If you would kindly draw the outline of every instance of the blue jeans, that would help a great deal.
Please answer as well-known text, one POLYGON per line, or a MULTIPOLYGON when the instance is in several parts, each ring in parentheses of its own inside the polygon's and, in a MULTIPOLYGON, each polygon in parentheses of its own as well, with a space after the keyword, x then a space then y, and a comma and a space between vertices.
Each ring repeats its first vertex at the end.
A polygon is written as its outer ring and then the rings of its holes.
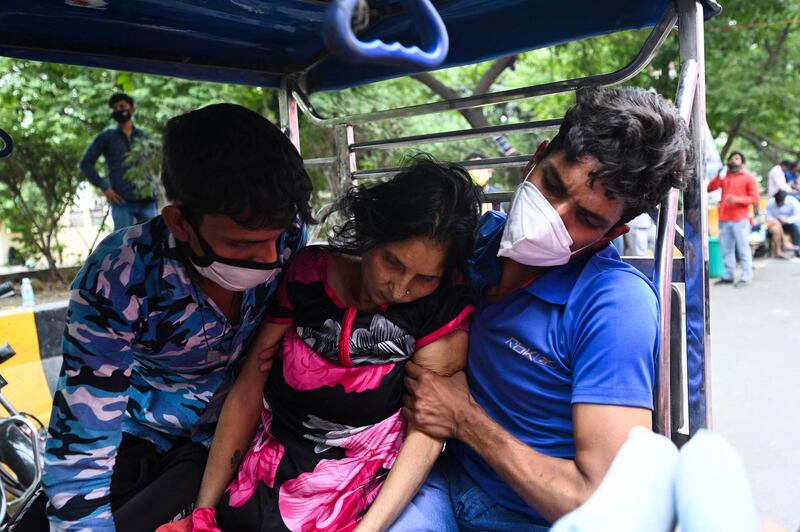
POLYGON ((720 227, 720 234, 719 239, 725 267, 724 279, 729 280, 734 280, 736 267, 736 257, 738 256, 741 262, 742 270, 741 280, 745 282, 752 282, 752 253, 749 240, 751 226, 749 220, 735 221, 722 221, 719 223, 720 227))
POLYGON ((433 468, 428 478, 412 501, 389 530, 391 532, 441 532, 476 531, 544 532, 549 530, 548 526, 534 524, 528 516, 502 507, 483 491, 448 453, 444 453, 433 468))
POLYGON ((157 206, 156 201, 149 200, 145 201, 127 201, 122 204, 111 204, 111 213, 114 225, 114 230, 122 229, 135 224, 146 222, 157 215, 157 206))
POLYGON ((800 224, 794 223, 788 224, 783 224, 782 228, 783 227, 785 234, 790 235, 792 242, 796 246, 800 246, 800 224))

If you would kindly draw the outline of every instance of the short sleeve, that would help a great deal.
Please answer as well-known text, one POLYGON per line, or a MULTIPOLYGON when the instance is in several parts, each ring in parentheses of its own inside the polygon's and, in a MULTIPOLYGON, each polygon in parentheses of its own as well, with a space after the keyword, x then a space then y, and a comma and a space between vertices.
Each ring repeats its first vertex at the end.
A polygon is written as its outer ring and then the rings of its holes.
POLYGON ((324 271, 326 267, 326 251, 318 246, 303 247, 293 255, 282 273, 276 294, 266 312, 265 318, 268 323, 290 324, 295 321, 298 304, 302 304, 303 294, 307 291, 300 289, 304 285, 308 285, 323 282, 324 271))
POLYGON ((268 323, 285 324, 291 324, 294 320, 294 308, 289 297, 290 290, 288 286, 291 281, 290 276, 291 268, 291 264, 282 274, 277 292, 266 312, 265 318, 268 323))
POLYGON ((575 302, 576 314, 566 317, 571 319, 573 383, 571 402, 637 407, 653 409, 653 392, 659 328, 659 304, 652 287, 635 273, 621 270, 600 274, 584 288, 585 297, 579 297, 575 302))
POLYGON ((416 345, 417 349, 421 348, 456 330, 463 330, 468 329, 469 317, 474 308, 471 301, 466 283, 458 282, 441 288, 423 300, 419 308, 419 325, 416 336, 416 345))

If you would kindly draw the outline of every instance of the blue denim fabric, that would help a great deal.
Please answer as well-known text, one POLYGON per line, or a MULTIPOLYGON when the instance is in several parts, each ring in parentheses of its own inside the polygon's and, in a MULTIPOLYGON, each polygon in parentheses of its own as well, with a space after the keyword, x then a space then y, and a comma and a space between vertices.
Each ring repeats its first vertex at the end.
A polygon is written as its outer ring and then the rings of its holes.
POLYGON ((434 467, 425 483, 412 501, 389 530, 391 532, 445 532, 474 531, 543 532, 548 531, 550 527, 533 523, 529 517, 501 506, 484 492, 449 454, 445 452, 434 467))
POLYGON ((752 282, 752 253, 749 242, 750 224, 749 220, 743 220, 739 221, 720 221, 720 244, 724 260, 725 270, 724 279, 729 280, 734 280, 736 267, 736 258, 738 256, 742 266, 742 271, 741 280, 745 282, 752 282))
POLYGON ((800 246, 800 224, 794 223, 784 224, 783 227, 785 233, 791 236, 792 242, 795 246, 800 246))
POLYGON ((133 225, 145 222, 153 218, 158 214, 157 209, 157 205, 155 201, 127 201, 122 204, 115 204, 111 205, 111 213, 114 225, 114 230, 124 229, 133 225))

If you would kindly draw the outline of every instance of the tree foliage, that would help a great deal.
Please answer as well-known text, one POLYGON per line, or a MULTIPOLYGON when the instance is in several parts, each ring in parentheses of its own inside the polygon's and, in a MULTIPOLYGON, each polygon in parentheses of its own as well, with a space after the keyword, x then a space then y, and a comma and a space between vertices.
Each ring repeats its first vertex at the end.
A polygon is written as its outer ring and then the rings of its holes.
POLYGON ((60 220, 72 202, 80 182, 74 170, 77 163, 76 149, 64 142, 54 147, 51 140, 37 132, 18 140, 11 155, 0 161, 0 182, 7 193, 0 202, 0 214, 11 230, 19 234, 19 241, 23 255, 28 256, 40 255, 44 257, 54 278, 64 281, 57 268, 57 255, 60 250, 57 235, 60 220))
MULTIPOLYGON (((165 122, 172 116, 215 102, 237 102, 277 122, 277 101, 273 90, 17 60, 0 59, 0 125, 18 139, 15 164, 27 164, 26 168, 16 168, 14 176, 29 179, 16 189, 42 224, 42 234, 26 237, 32 249, 48 235, 53 221, 35 179, 64 179, 64 183, 46 185, 64 195, 67 206, 74 198, 74 183, 81 180, 75 162, 96 133, 113 126, 106 103, 111 92, 125 91, 136 99, 135 123, 150 135, 150 142, 133 153, 142 182, 159 172, 158 146, 165 122), (40 176, 46 165, 51 177, 40 176)), ((800 128, 800 115, 791 111, 800 105, 800 32, 797 27, 800 0, 725 0, 723 14, 706 23, 707 119, 720 147, 744 151, 755 170, 762 173, 778 159, 800 157, 796 135, 800 128)), ((435 101, 445 95, 458 97, 491 90, 503 90, 616 70, 635 57, 649 29, 607 35, 528 52, 508 58, 369 85, 353 89, 312 95, 314 105, 322 115, 352 114, 435 101)), ((355 130, 356 142, 506 123, 560 117, 575 100, 570 93, 482 108, 473 112, 452 112, 359 125, 355 130)), ((471 151, 497 152, 492 138, 425 145, 414 150, 374 151, 358 157, 359 168, 395 166, 419 149, 445 160, 461 160, 471 151)), ((649 67, 628 83, 655 90, 668 97, 675 95, 679 67, 677 36, 673 33, 649 67)), ((301 118, 302 153, 308 158, 334 155, 333 130, 316 128, 301 118)), ((332 200, 338 183, 332 169, 312 172, 317 208, 332 200)), ((3 205, 2 216, 8 225, 24 229, 34 227, 20 217, 23 210, 9 202, 13 194, 8 184, 0 184, 3 205)), ((519 153, 532 153, 540 141, 554 133, 544 131, 533 134, 509 136, 519 153)), ((494 180, 509 188, 519 178, 515 172, 497 172, 494 180)))

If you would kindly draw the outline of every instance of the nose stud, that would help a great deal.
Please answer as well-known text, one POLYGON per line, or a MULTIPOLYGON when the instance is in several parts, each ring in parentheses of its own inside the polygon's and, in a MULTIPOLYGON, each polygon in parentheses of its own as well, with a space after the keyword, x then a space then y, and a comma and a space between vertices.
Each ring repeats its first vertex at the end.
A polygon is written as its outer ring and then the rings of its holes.
POLYGON ((410 290, 406 290, 405 293, 405 295, 409 295, 410 294, 410 290))

